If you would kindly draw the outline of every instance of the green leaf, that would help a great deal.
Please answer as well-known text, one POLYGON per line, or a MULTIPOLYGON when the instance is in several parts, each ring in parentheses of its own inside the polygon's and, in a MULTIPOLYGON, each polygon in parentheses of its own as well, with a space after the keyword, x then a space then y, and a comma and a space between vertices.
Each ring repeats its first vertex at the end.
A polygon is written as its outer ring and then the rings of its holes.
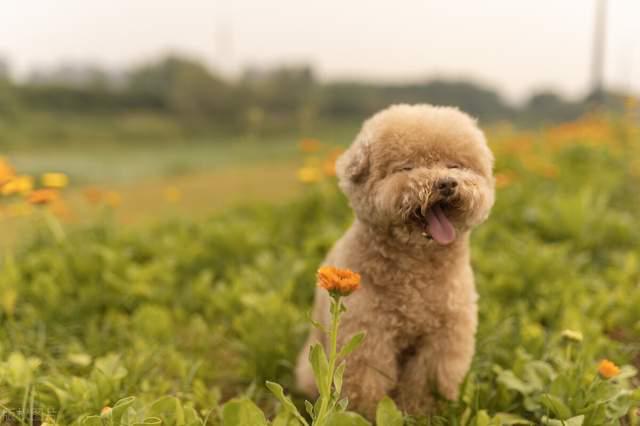
POLYGON ((304 402, 306 411, 313 420, 315 418, 314 413, 314 407, 312 403, 310 401, 306 400, 304 402))
POLYGON ((322 345, 318 344, 313 344, 310 350, 309 359, 312 366, 314 373, 316 384, 320 394, 323 397, 328 397, 327 391, 329 390, 327 384, 330 379, 328 376, 328 362, 322 345))
POLYGON ((326 333, 326 329, 325 328, 322 324, 317 321, 313 319, 312 312, 310 309, 306 314, 307 319, 312 325, 314 327, 320 330, 325 333, 326 333))
POLYGON ((304 425, 309 425, 306 421, 301 415, 293 403, 290 398, 285 395, 282 386, 277 383, 268 381, 266 383, 267 387, 276 397, 283 405, 284 409, 289 413, 294 416, 304 425))
POLYGON ((120 357, 116 354, 111 353, 103 357, 99 358, 95 361, 95 368, 100 371, 106 376, 115 380, 125 378, 128 372, 127 369, 123 367, 120 357))
POLYGON ((119 424, 121 418, 126 411, 134 402, 136 398, 134 397, 128 397, 119 400, 115 403, 111 410, 110 409, 109 415, 112 419, 114 424, 119 424))
POLYGON ((388 397, 384 397, 379 403, 377 407, 376 416, 376 426, 403 426, 403 415, 398 409, 394 402, 388 397))
POLYGON ((159 418, 153 417, 148 417, 150 418, 146 418, 141 422, 139 422, 133 423, 133 426, 137 426, 154 425, 161 425, 163 421, 159 418))
POLYGON ((165 396, 152 403, 149 409, 149 414, 155 417, 158 417, 162 419, 165 424, 173 424, 177 426, 181 426, 185 425, 185 414, 181 403, 177 398, 170 396, 165 396))
POLYGON ((347 409, 349 401, 347 397, 341 399, 337 402, 337 406, 341 411, 345 411, 347 409))
POLYGON ((366 336, 366 332, 360 332, 351 337, 348 343, 345 344, 341 349, 338 355, 339 358, 348 356, 351 353, 358 347, 360 346, 366 336))
POLYGON ((294 418, 288 411, 281 411, 271 423, 271 426, 298 426, 300 425, 299 421, 294 418))
POLYGON ((500 425, 518 426, 527 425, 534 425, 536 424, 519 416, 513 414, 505 413, 497 413, 493 418, 498 421, 500 425))
POLYGON ((620 372, 616 378, 618 380, 628 379, 637 376, 638 372, 638 370, 632 366, 628 365, 626 365, 621 367, 620 372))
POLYGON ((89 416, 82 419, 81 424, 87 426, 103 426, 103 424, 101 416, 89 416))
POLYGON ((335 412, 331 414, 327 419, 326 426, 371 426, 370 422, 369 422, 357 413, 343 411, 341 412, 335 412))
POLYGON ((489 426, 490 424, 490 418, 486 410, 481 410, 479 411, 478 411, 474 419, 471 423, 474 426, 489 426))
POLYGON ((528 395, 534 391, 534 387, 527 383, 526 383, 519 378, 510 370, 503 370, 498 373, 497 382, 501 384, 508 389, 518 392, 525 396, 528 395))
POLYGON ((556 396, 548 393, 541 396, 541 403, 548 409, 556 415, 559 419, 564 420, 570 418, 572 413, 570 408, 565 404, 563 400, 556 396))
POLYGON ((264 414, 253 402, 246 398, 239 399, 235 399, 228 402, 223 406, 222 415, 224 426, 267 426, 268 424, 264 415, 264 414))
POLYGON ((544 415, 541 420, 543 425, 548 426, 583 426, 585 415, 579 415, 581 416, 576 416, 565 420, 551 419, 544 415))
POLYGON ((343 375, 346 367, 346 362, 342 361, 338 366, 335 371, 334 376, 334 384, 336 391, 337 394, 340 395, 342 386, 343 379, 343 375))

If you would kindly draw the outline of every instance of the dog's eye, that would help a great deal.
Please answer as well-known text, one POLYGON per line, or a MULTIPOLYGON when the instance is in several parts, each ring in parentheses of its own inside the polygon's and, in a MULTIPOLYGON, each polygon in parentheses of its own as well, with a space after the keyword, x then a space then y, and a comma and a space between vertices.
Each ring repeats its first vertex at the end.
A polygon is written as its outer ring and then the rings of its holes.
POLYGON ((452 169, 459 169, 463 167, 459 164, 449 164, 448 163, 447 168, 452 169))
POLYGON ((406 166, 396 167, 398 168, 394 169, 394 173, 403 172, 407 172, 413 170, 414 167, 409 165, 404 165, 406 166))

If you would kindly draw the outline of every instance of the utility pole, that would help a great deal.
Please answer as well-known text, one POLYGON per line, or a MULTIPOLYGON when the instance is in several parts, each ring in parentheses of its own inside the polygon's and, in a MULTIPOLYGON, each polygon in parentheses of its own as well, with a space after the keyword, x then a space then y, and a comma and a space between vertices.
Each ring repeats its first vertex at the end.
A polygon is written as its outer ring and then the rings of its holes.
POLYGON ((598 105, 604 102, 604 62, 605 54, 606 30, 607 0, 596 0, 596 10, 593 46, 592 67, 592 93, 594 100, 598 105))
POLYGON ((233 52, 232 21, 232 15, 231 4, 226 0, 217 0, 217 17, 214 30, 214 44, 217 72, 219 72, 224 76, 228 78, 233 71, 233 52))

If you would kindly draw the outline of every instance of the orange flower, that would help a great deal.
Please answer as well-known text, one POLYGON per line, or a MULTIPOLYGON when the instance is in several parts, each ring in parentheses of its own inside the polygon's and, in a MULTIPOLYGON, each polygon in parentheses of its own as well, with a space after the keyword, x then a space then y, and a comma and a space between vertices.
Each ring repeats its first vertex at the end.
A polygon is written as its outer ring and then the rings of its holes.
POLYGON ((101 201, 104 195, 102 190, 96 187, 88 187, 83 190, 83 195, 87 202, 91 204, 99 204, 101 201))
POLYGON ((336 171, 335 166, 336 166, 336 162, 339 156, 345 151, 339 148, 333 150, 326 159, 323 164, 323 170, 326 176, 332 177, 336 175, 336 171))
POLYGON ((47 206, 49 210, 56 216, 61 219, 67 220, 72 218, 72 214, 65 202, 61 199, 56 199, 47 206))
POLYGON ((359 274, 347 269, 342 269, 331 266, 326 266, 320 268, 317 272, 318 286, 327 290, 333 295, 347 296, 360 287, 361 278, 359 274))
POLYGON ((30 192, 27 197, 27 201, 31 204, 38 205, 45 205, 50 203, 59 199, 59 194, 57 190, 51 189, 40 189, 30 192))
POLYGON ((0 187, 15 177, 15 171, 9 162, 4 158, 0 156, 0 187))
POLYGON ((516 174, 510 171, 506 171, 502 173, 497 173, 495 176, 495 183, 496 187, 500 189, 505 188, 511 185, 512 183, 516 178, 516 174))
POLYGON ((321 142, 315 139, 307 138, 306 139, 302 139, 299 143, 299 147, 301 151, 307 153, 311 153, 319 151, 321 147, 321 142))
POLYGON ((599 373, 603 378, 608 379, 612 378, 616 376, 620 373, 620 368, 614 363, 606 359, 604 359, 599 363, 598 370, 599 373))
POLYGON ((91 186, 86 188, 82 191, 82 195, 83 193, 85 199, 91 204, 97 204, 101 201, 103 196, 104 196, 103 191, 99 188, 94 187, 96 186, 91 186))

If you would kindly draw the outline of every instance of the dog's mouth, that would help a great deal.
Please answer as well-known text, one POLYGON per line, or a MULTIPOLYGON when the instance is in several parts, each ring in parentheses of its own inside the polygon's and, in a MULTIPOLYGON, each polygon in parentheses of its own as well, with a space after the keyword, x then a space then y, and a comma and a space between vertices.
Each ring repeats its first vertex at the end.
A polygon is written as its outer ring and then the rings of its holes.
POLYGON ((456 230, 446 213, 448 209, 448 205, 444 203, 436 203, 428 208, 424 215, 421 208, 416 208, 413 213, 413 218, 418 224, 425 238, 436 241, 439 245, 447 245, 453 242, 456 237, 456 230))

